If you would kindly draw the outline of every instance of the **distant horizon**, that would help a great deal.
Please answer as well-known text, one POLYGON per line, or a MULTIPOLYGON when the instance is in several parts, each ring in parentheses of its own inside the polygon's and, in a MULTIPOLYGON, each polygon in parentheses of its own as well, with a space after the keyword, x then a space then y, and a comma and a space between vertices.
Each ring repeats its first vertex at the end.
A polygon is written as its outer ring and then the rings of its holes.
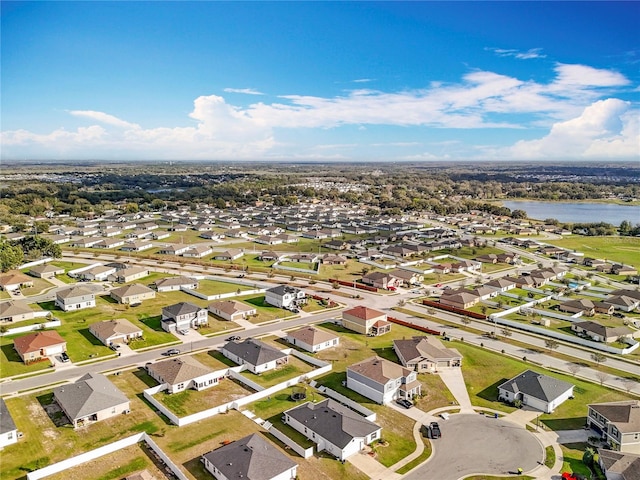
POLYGON ((1 8, 2 58, 0 158, 3 162, 39 161, 180 162, 267 162, 370 163, 620 161, 640 161, 640 47, 637 30, 640 21, 640 2, 615 1, 475 2, 394 1, 294 2, 160 2, 156 1, 68 2, 2 1, 1 8))

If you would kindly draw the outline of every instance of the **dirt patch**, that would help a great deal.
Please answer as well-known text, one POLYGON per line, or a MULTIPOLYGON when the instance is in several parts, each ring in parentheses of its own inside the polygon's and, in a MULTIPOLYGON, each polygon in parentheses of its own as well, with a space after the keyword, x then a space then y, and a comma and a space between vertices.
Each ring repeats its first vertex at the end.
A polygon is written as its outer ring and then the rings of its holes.
POLYGON ((60 427, 71 423, 70 421, 57 403, 53 402, 42 406, 49 419, 53 422, 56 427, 60 427))

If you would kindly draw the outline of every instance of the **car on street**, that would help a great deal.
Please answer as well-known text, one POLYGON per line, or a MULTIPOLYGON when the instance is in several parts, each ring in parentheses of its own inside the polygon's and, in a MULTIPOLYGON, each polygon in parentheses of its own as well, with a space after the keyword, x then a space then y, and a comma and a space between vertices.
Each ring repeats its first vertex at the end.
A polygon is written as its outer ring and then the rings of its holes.
POLYGON ((440 428, 438 422, 431 422, 429 426, 429 437, 433 439, 439 438, 442 436, 440 428))
POLYGON ((239 336, 231 336, 227 338, 226 341, 236 341, 241 339, 241 337, 239 336))
POLYGON ((178 349, 170 349, 163 353, 163 355, 167 356, 176 355, 180 354, 180 350, 178 349))
POLYGON ((67 353, 66 352, 62 352, 61 357, 61 361, 64 363, 66 363, 70 361, 70 359, 67 353))
POLYGON ((397 400, 396 398, 396 403, 401 406, 407 409, 413 407, 413 403, 410 400, 402 398, 398 398, 397 400))
POLYGON ((435 284, 435 287, 439 288, 443 286, 442 285, 441 283, 437 283, 439 284, 435 284))

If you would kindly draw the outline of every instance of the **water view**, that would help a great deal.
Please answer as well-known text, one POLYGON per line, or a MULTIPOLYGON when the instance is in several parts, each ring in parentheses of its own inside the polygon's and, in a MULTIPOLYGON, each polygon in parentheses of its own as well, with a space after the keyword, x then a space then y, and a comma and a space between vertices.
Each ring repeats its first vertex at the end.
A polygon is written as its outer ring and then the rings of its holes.
POLYGON ((602 222, 606 222, 614 225, 618 225, 625 220, 629 221, 633 224, 640 223, 640 206, 623 205, 617 204, 585 203, 544 202, 542 201, 504 201, 504 206, 512 210, 518 209, 526 211, 529 217, 542 220, 551 218, 555 218, 561 222, 581 223, 602 222))

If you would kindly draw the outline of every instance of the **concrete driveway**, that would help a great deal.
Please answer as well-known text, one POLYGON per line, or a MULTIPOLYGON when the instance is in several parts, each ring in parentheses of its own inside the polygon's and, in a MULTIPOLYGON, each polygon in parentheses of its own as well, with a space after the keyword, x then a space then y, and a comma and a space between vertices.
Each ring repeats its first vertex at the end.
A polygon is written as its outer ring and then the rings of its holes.
POLYGON ((428 462, 417 468, 403 478, 409 480, 437 479, 442 480, 455 480, 473 474, 507 475, 514 472, 520 467, 525 473, 539 466, 538 462, 543 460, 544 453, 542 446, 536 438, 524 428, 509 421, 487 417, 479 414, 454 414, 447 420, 440 420, 439 424, 442 432, 442 438, 432 440, 433 454, 428 462))

